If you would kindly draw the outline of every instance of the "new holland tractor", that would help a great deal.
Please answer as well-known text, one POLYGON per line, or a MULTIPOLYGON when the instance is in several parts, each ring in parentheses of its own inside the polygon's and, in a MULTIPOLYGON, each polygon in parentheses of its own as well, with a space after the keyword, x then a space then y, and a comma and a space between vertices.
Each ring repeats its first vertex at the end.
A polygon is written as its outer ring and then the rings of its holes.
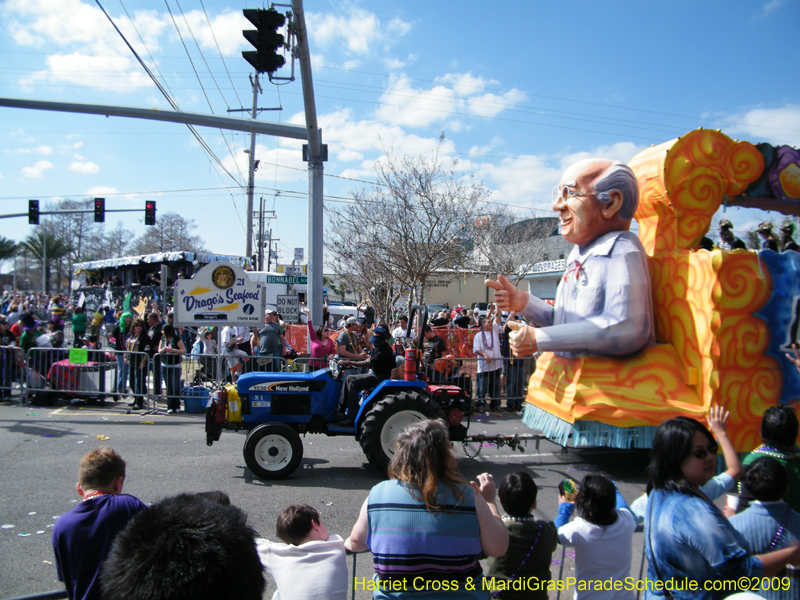
MULTIPOLYGON (((305 373, 283 372, 255 372, 242 375, 235 385, 213 393, 207 407, 205 423, 207 444, 218 441, 223 429, 247 432, 243 450, 246 466, 257 476, 264 479, 285 478, 297 469, 304 455, 300 434, 322 434, 330 436, 350 436, 359 441, 368 461, 384 473, 394 453, 396 436, 408 425, 417 421, 442 417, 449 425, 450 440, 454 442, 472 440, 467 434, 471 416, 471 398, 463 389, 452 385, 427 383, 421 358, 423 335, 419 336, 405 352, 404 379, 391 379, 382 382, 369 393, 362 393, 362 400, 353 426, 348 428, 338 427, 336 414, 343 384, 342 371, 334 359, 328 368, 305 373)), ((474 441, 489 441, 518 447, 523 437, 536 438, 541 436, 476 436, 474 441)), ((416 311, 423 315, 423 324, 427 319, 426 307, 414 306, 409 319, 409 335, 416 311)))

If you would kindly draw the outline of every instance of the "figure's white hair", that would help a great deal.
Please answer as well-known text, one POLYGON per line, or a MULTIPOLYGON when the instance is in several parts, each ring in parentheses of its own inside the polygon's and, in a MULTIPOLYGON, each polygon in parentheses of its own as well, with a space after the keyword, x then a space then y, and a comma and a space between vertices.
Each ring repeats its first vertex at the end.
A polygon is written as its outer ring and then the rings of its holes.
POLYGON ((627 164, 616 161, 594 182, 594 192, 600 202, 606 203, 610 201, 612 191, 619 191, 622 196, 622 206, 619 212, 620 217, 627 220, 633 218, 638 206, 639 196, 639 188, 636 176, 627 164))

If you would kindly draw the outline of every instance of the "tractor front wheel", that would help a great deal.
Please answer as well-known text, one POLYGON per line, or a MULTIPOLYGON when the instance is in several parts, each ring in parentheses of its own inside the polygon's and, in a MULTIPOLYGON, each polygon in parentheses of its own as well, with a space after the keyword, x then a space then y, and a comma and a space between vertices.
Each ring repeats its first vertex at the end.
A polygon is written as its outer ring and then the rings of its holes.
POLYGON ((297 431, 284 423, 269 423, 260 425, 248 433, 243 450, 245 462, 250 471, 258 477, 264 479, 278 479, 286 477, 296 470, 302 460, 303 452, 303 444, 297 431))

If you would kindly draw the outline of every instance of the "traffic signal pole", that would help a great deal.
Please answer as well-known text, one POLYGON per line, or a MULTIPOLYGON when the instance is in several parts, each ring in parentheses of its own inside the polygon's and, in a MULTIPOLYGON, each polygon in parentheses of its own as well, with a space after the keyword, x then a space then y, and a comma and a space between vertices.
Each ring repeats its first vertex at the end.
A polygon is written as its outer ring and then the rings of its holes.
POLYGON ((322 324, 323 270, 323 237, 324 233, 323 220, 323 202, 324 148, 321 141, 321 133, 318 127, 315 103, 308 38, 302 0, 292 0, 292 8, 294 15, 294 24, 304 101, 308 146, 308 183, 309 187, 308 204, 309 225, 308 227, 309 265, 307 304, 310 310, 310 315, 314 323, 322 324))
POLYGON ((0 106, 19 108, 111 116, 170 122, 222 129, 256 133, 303 140, 307 139, 306 127, 289 124, 254 120, 227 116, 134 107, 36 100, 0 97, 0 106))

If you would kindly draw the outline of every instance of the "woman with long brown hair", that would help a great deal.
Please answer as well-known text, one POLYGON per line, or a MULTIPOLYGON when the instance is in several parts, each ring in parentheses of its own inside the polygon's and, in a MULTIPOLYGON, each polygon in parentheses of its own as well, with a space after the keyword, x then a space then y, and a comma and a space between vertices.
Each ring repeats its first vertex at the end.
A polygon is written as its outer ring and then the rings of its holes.
POLYGON ((388 468, 389 479, 373 487, 345 544, 346 548, 354 552, 369 550, 373 553, 376 585, 373 598, 412 598, 419 600, 455 595, 461 598, 489 598, 489 593, 483 589, 481 568, 478 559, 482 553, 488 556, 502 556, 508 548, 508 534, 495 503, 496 489, 492 476, 485 473, 478 476, 478 482, 467 483, 458 471, 445 423, 439 419, 412 423, 398 435, 396 452, 388 468))

